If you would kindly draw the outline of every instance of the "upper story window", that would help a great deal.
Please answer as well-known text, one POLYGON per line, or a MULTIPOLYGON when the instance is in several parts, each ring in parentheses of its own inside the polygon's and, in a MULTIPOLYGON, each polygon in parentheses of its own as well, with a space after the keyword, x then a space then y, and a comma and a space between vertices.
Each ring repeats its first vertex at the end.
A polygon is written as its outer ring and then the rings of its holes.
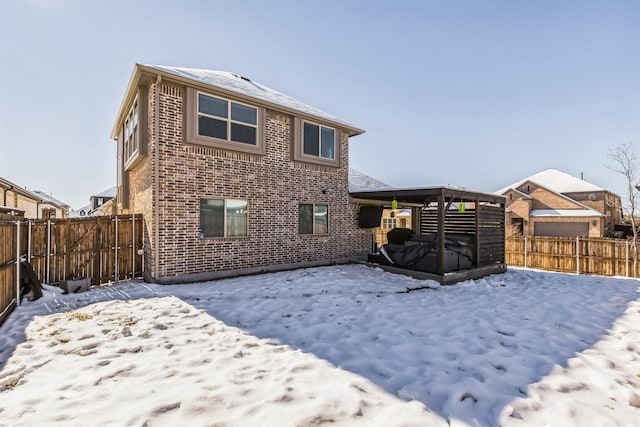
POLYGON ((257 145, 257 124, 258 112, 257 108, 200 93, 198 95, 198 135, 202 136, 222 139, 246 144, 257 145))
POLYGON ((305 162, 314 163, 335 167, 339 166, 340 130, 317 123, 304 120, 300 118, 296 118, 294 122, 294 160, 305 162))
POLYGON ((264 109, 205 93, 189 88, 187 92, 187 106, 186 139, 187 143, 193 143, 238 151, 242 151, 260 154, 264 152, 263 134, 264 122, 264 109))
POLYGON ((316 156, 324 159, 335 160, 335 130, 327 127, 311 123, 305 121, 303 127, 303 152, 305 155, 316 156))
POLYGON ((129 162, 140 152, 139 122, 139 118, 138 99, 136 98, 129 112, 126 117, 124 124, 124 156, 125 164, 129 162))

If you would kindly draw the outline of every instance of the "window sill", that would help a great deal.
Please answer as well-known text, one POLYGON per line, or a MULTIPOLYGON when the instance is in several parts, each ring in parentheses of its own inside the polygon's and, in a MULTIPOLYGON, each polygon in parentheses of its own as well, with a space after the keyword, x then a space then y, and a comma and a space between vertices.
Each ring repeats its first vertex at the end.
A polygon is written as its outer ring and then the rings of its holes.
POLYGON ((145 156, 136 151, 129 159, 125 161, 124 167, 125 171, 129 171, 135 167, 145 156))
POLYGON ((260 145, 254 145, 237 142, 232 142, 211 137, 195 136, 186 141, 187 144, 196 145, 232 151, 253 154, 264 155, 264 146, 260 145))

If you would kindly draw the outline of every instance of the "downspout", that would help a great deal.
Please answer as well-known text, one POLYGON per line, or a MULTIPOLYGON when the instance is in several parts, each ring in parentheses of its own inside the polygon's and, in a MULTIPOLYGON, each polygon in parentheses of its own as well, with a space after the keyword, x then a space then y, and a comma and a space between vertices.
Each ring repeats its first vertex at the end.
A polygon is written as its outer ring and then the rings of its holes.
POLYGON ((7 206, 7 192, 12 191, 14 189, 13 185, 9 187, 4 189, 4 195, 3 206, 7 206))
POLYGON ((154 114, 155 118, 154 127, 154 135, 155 139, 154 150, 154 221, 154 274, 156 280, 159 276, 159 257, 160 253, 159 248, 159 192, 160 188, 159 183, 159 120, 160 84, 163 77, 158 73, 156 80, 155 86, 154 114))

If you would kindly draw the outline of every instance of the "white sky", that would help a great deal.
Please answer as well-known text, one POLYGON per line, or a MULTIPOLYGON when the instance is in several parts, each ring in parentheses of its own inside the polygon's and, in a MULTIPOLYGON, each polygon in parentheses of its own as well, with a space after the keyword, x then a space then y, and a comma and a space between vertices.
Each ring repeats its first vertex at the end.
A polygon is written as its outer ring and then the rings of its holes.
POLYGON ((42 190, 77 208, 86 204, 90 195, 115 185, 115 144, 108 137, 135 62, 223 70, 239 73, 367 130, 351 142, 350 165, 396 187, 449 184, 490 192, 549 167, 557 168, 621 194, 625 191, 622 180, 605 167, 607 150, 621 143, 640 141, 640 3, 633 1, 556 1, 516 2, 508 0, 469 1, 326 1, 322 2, 274 1, 46 0, 0 1, 0 175, 30 189, 42 190))
POLYGON ((85 293, 62 295, 59 288, 47 287, 41 300, 23 303, 0 328, 0 420, 8 425, 61 426, 186 425, 271 426, 286 427, 328 424, 335 426, 563 426, 568 427, 637 425, 640 415, 640 289, 638 280, 562 274, 511 268, 505 273, 441 288, 433 281, 422 281, 360 265, 349 265, 306 269, 187 285, 128 283, 97 287, 85 293))

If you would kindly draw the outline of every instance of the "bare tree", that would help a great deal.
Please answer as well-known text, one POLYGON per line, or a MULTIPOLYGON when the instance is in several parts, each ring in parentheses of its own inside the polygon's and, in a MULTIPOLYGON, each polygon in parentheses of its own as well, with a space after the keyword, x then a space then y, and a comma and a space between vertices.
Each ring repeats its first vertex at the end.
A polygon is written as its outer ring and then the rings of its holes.
POLYGON ((624 214, 629 217, 631 225, 633 237, 632 243, 633 267, 633 275, 637 278, 637 270, 638 252, 637 247, 638 231, 638 227, 636 223, 636 215, 638 196, 640 170, 638 163, 638 158, 635 152, 635 147, 630 141, 619 145, 609 151, 607 156, 614 164, 609 168, 624 176, 627 187, 627 196, 626 205, 623 203, 622 209, 624 214))

